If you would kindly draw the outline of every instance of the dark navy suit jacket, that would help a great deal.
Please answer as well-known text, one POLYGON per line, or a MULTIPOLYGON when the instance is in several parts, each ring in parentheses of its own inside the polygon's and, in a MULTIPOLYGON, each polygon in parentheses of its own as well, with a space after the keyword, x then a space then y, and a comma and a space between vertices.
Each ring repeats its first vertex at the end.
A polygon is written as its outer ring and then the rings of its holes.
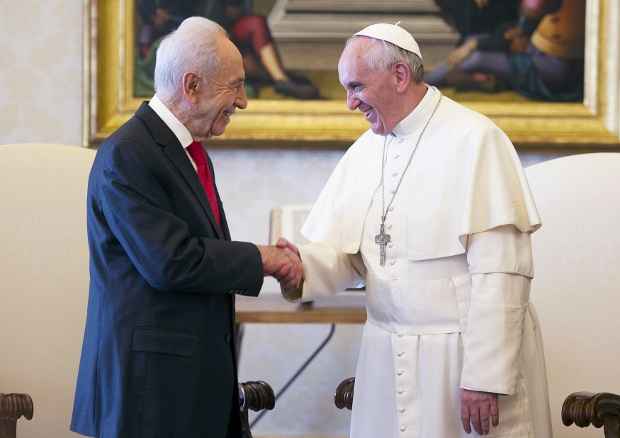
POLYGON ((87 217, 90 258, 90 286, 86 326, 75 397, 71 429, 81 434, 103 438, 163 437, 196 438, 222 438, 235 435, 239 422, 236 363, 233 345, 234 293, 257 296, 263 281, 261 258, 256 245, 231 241, 221 201, 222 227, 216 224, 197 174, 177 138, 149 106, 144 103, 132 118, 99 147, 90 175, 87 202, 87 217))

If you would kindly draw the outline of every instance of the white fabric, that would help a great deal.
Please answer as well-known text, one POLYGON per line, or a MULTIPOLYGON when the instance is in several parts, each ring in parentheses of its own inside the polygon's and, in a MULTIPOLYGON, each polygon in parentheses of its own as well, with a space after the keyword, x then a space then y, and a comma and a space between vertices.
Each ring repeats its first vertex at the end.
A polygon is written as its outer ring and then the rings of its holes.
MULTIPOLYGON (((514 224, 521 232, 534 232, 540 225, 540 220, 516 152, 506 135, 487 118, 470 110, 443 96, 437 112, 430 122, 409 169, 406 173, 397 200, 408 207, 406 214, 397 215, 407 231, 409 257, 416 261, 464 254, 466 236, 503 225, 514 224)), ((311 242, 326 242, 343 252, 354 254, 359 251, 363 226, 373 195, 380 185, 383 138, 369 130, 352 145, 334 170, 302 229, 302 234, 311 242)), ((404 150, 414 145, 440 94, 434 87, 429 87, 425 97, 412 113, 402 121, 388 138, 389 154, 398 155, 396 147, 400 145, 404 150)), ((386 169, 386 187, 390 173, 398 172, 403 159, 389 160, 395 163, 393 169, 386 169)))
POLYGON ((190 132, 167 107, 155 94, 149 102, 149 105, 153 110, 173 133, 177 138, 183 147, 190 162, 195 170, 197 170, 196 164, 189 153, 187 147, 193 142, 193 138, 190 132))
POLYGON ((355 34, 355 36, 364 36, 389 42, 399 47, 415 54, 422 60, 422 55, 418 44, 411 34, 397 24, 377 23, 368 26, 355 34))
POLYGON ((451 438, 467 436, 460 423, 459 388, 500 393, 500 424, 489 436, 547 438, 551 436, 543 351, 534 311, 529 302, 530 279, 533 275, 530 236, 541 224, 514 148, 504 134, 488 120, 443 97, 394 201, 384 226, 391 237, 385 266, 379 265, 379 248, 375 241, 384 205, 388 205, 421 129, 440 94, 431 87, 419 106, 397 126, 387 147, 384 186, 380 185, 383 139, 367 131, 342 159, 313 209, 302 231, 313 243, 300 248, 305 277, 301 298, 306 301, 362 283, 366 286, 368 319, 364 328, 357 369, 351 429, 351 438, 451 438))
MULTIPOLYGON (((506 226, 470 237, 470 248, 477 246, 467 257, 463 255, 441 259, 417 262, 410 260, 397 231, 393 231, 395 243, 389 248, 387 267, 379 267, 377 246, 371 238, 374 231, 365 229, 361 254, 351 255, 337 252, 325 244, 309 244, 300 248, 306 276, 303 288, 303 300, 309 300, 366 281, 368 320, 364 328, 356 373, 356 383, 350 438, 400 437, 405 438, 443 438, 466 437, 459 420, 459 387, 508 394, 499 398, 500 426, 489 436, 546 438, 551 436, 542 342, 533 308, 527 304, 530 279, 521 275, 504 273, 508 266, 531 266, 531 247, 517 242, 529 242, 529 235, 524 236, 513 227, 506 226), (494 268, 476 255, 485 255, 495 249, 503 255, 494 268), (490 268, 489 273, 469 275, 468 267, 484 265, 490 268)), ((378 229, 378 225, 368 223, 368 227, 378 229)))

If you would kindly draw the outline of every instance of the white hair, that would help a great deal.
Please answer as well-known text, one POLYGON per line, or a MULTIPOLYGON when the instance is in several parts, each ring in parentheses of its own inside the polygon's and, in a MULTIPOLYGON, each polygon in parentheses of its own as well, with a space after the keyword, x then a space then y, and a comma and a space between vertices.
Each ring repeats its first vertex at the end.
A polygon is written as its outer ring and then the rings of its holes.
POLYGON ((369 49, 365 51, 363 56, 369 67, 376 70, 386 70, 398 63, 404 63, 410 68, 414 82, 419 83, 423 81, 424 73, 423 61, 419 56, 414 53, 399 47, 389 42, 383 40, 361 36, 353 36, 347 40, 345 48, 354 40, 360 38, 368 39, 371 43, 369 49))
POLYGON ((217 51, 217 41, 220 34, 226 34, 225 30, 217 23, 202 17, 191 17, 184 20, 177 29, 165 37, 161 42, 156 53, 156 62, 154 76, 154 85, 157 95, 164 100, 169 100, 181 93, 183 76, 186 72, 190 72, 209 77, 220 62, 220 58, 217 51))

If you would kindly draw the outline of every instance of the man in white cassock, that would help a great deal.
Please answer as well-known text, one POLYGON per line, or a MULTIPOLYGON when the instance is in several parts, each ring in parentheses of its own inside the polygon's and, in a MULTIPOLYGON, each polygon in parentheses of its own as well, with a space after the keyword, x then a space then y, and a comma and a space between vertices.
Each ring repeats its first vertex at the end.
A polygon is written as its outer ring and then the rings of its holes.
POLYGON ((355 34, 347 43, 338 65, 340 81, 346 90, 348 108, 361 110, 372 127, 350 147, 337 166, 313 208, 301 232, 313 243, 298 248, 281 238, 279 244, 298 251, 304 265, 303 284, 282 284, 284 297, 307 301, 364 283, 367 296, 367 314, 357 366, 351 425, 351 438, 457 438, 472 433, 486 436, 551 438, 547 384, 539 326, 529 296, 533 270, 530 235, 541 226, 540 220, 515 149, 506 135, 487 118, 460 105, 423 82, 422 55, 414 38, 398 25, 374 24, 355 34))

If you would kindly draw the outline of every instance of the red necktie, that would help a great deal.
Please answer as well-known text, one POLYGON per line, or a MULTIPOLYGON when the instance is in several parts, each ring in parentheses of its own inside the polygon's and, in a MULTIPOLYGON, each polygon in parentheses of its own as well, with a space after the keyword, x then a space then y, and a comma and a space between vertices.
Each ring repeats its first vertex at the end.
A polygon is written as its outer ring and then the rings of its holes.
POLYGON ((196 164, 198 176, 204 189, 212 212, 219 226, 221 224, 221 217, 218 205, 215 185, 208 166, 207 153, 200 142, 193 141, 187 148, 189 154, 195 163, 196 164))

